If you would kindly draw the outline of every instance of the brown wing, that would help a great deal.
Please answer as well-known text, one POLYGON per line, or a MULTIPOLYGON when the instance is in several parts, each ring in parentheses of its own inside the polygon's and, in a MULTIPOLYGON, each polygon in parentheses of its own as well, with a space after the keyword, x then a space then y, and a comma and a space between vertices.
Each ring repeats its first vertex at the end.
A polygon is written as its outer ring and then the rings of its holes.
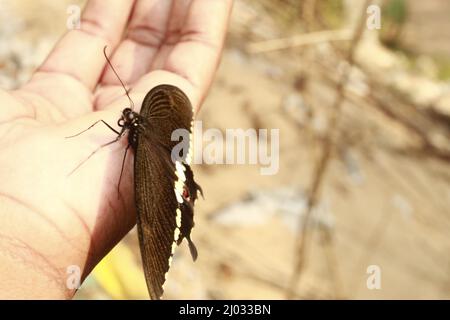
POLYGON ((176 129, 182 128, 191 132, 192 110, 188 98, 177 88, 172 86, 165 85, 154 88, 149 92, 144 100, 140 116, 144 118, 143 129, 138 138, 135 159, 135 186, 138 232, 145 275, 150 296, 153 299, 159 299, 163 293, 163 286, 176 245, 180 243, 184 236, 188 239, 191 252, 196 255, 195 247, 190 240, 190 231, 193 225, 193 212, 192 205, 183 198, 184 188, 195 184, 191 170, 185 176, 181 163, 176 164, 171 161, 171 150, 178 142, 171 141, 171 134, 176 129))
POLYGON ((167 161, 162 157, 157 155, 168 151, 166 151, 155 145, 144 143, 146 144, 139 144, 136 151, 135 168, 135 197, 137 212, 137 223, 139 240, 145 276, 149 292, 151 299, 160 299, 163 293, 163 285, 165 281, 167 273, 170 267, 170 260, 176 247, 175 242, 175 231, 177 228, 177 222, 176 218, 178 205, 174 191, 175 169, 169 170, 167 161))
POLYGON ((181 90, 174 86, 168 85, 159 85, 151 90, 144 99, 141 110, 140 115, 148 121, 153 139, 157 139, 163 146, 170 148, 170 151, 179 141, 171 141, 172 132, 178 129, 186 129, 191 133, 193 117, 193 112, 191 104, 188 98, 181 90))

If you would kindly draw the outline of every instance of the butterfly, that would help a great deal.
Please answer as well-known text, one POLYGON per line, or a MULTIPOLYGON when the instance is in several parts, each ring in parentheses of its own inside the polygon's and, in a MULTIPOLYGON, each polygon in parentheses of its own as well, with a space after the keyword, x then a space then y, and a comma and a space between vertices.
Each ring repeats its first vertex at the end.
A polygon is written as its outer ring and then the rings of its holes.
POLYGON ((172 132, 178 129, 184 129, 190 131, 189 139, 192 139, 192 132, 193 112, 189 99, 179 88, 169 85, 159 85, 151 90, 145 97, 139 114, 128 108, 123 110, 119 123, 123 131, 128 129, 128 142, 135 153, 134 165, 135 197, 137 216, 137 228, 145 276, 149 293, 152 299, 159 299, 163 293, 163 288, 175 249, 181 243, 183 239, 187 240, 192 257, 195 262, 198 255, 197 250, 191 239, 191 231, 194 225, 193 216, 194 212, 193 208, 199 191, 203 196, 202 188, 195 182, 193 172, 189 164, 190 154, 186 155, 183 159, 172 161, 172 150, 179 141, 171 141, 172 132))

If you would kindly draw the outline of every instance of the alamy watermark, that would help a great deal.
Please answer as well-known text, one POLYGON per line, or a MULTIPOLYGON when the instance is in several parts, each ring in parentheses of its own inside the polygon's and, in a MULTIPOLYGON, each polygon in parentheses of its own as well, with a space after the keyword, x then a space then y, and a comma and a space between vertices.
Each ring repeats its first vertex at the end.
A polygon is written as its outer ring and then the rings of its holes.
POLYGON ((81 270, 79 266, 75 265, 71 265, 67 267, 66 272, 68 275, 66 281, 66 287, 71 290, 76 290, 80 288, 81 286, 81 270))
POLYGON ((81 27, 81 10, 80 6, 76 5, 69 5, 66 11, 69 16, 68 17, 66 21, 66 27, 70 30, 76 29, 80 29, 81 27))
POLYGON ((369 5, 366 11, 368 15, 366 22, 366 25, 369 30, 372 30, 377 29, 377 30, 381 29, 381 10, 380 6, 376 5, 369 5))
POLYGON ((369 265, 366 271, 369 276, 368 277, 366 283, 366 285, 369 290, 373 290, 375 289, 380 290, 381 288, 381 268, 377 265, 369 265))
POLYGON ((279 169, 279 129, 257 129, 252 128, 248 129, 226 129, 224 133, 222 130, 212 128, 203 130, 203 126, 201 121, 194 121, 193 130, 193 141, 190 141, 190 132, 185 129, 178 129, 173 131, 171 139, 179 142, 172 150, 171 156, 173 161, 186 160, 186 156, 191 158, 187 161, 196 164, 236 164, 241 165, 245 164, 254 165, 259 165, 261 175, 275 175, 279 169))

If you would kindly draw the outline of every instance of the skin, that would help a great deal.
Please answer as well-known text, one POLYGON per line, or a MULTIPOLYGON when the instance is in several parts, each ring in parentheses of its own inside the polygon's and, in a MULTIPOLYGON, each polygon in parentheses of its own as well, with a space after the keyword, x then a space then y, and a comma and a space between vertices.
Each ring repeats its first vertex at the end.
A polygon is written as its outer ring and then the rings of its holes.
POLYGON ((127 144, 126 136, 118 142, 100 150, 71 174, 73 170, 101 145, 114 139, 117 135, 101 123, 75 138, 64 138, 80 132, 102 118, 118 130, 117 122, 123 108, 130 106, 123 89, 106 63, 102 50, 106 44, 114 67, 127 86, 138 111, 143 98, 152 87, 163 83, 175 85, 186 93, 197 111, 208 91, 219 62, 233 0, 157 0, 115 1, 94 0, 88 2, 82 15, 81 30, 71 30, 64 35, 27 84, 15 91, 0 91, 0 298, 45 298, 58 299, 71 298, 75 292, 66 286, 68 266, 79 266, 83 279, 108 252, 135 224, 132 175, 133 156, 127 158, 118 196, 117 187, 124 150, 127 144))

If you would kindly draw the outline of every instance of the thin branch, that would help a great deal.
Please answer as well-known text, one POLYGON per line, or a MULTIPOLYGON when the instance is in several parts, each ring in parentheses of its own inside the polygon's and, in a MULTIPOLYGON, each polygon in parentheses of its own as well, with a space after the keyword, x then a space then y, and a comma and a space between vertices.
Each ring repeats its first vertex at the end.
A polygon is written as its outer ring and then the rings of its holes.
MULTIPOLYGON (((355 32, 347 53, 346 61, 348 62, 348 67, 342 74, 340 80, 337 85, 336 90, 337 95, 332 108, 327 134, 322 145, 322 153, 314 172, 309 195, 308 204, 305 216, 301 223, 301 233, 298 241, 296 262, 286 293, 288 299, 292 299, 296 294, 296 287, 300 280, 305 263, 306 253, 311 236, 309 227, 313 209, 316 205, 320 195, 319 192, 329 165, 333 149, 333 144, 332 137, 336 136, 343 102, 345 101, 345 89, 350 73, 351 68, 354 63, 354 55, 366 26, 366 7, 370 4, 370 0, 366 0, 355 32)), ((327 235, 327 239, 332 239, 331 235, 327 235)), ((322 229, 326 232, 330 232, 328 229, 322 229)))
POLYGON ((314 32, 302 34, 287 38, 274 39, 270 40, 252 43, 247 46, 247 52, 253 54, 281 50, 296 47, 334 41, 348 41, 352 40, 353 35, 351 30, 343 29, 345 30, 330 30, 314 32))

